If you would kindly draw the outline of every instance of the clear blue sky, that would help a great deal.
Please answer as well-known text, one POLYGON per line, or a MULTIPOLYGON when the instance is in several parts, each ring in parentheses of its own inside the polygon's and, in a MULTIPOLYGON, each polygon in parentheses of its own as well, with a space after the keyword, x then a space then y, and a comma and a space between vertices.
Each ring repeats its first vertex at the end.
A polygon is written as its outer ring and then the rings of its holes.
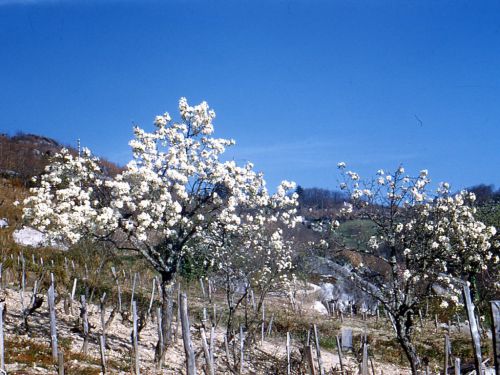
POLYGON ((249 159, 265 174, 270 185, 275 185, 282 179, 292 179, 304 186, 334 188, 337 180, 336 162, 343 160, 364 176, 380 168, 394 169, 401 163, 412 172, 426 167, 434 181, 449 180, 456 189, 483 182, 500 185, 500 2, 448 1, 158 1, 0 0, 0 131, 12 134, 19 131, 43 134, 75 146, 77 137, 97 154, 124 164, 129 159, 128 143, 133 123, 150 129, 154 116, 167 111, 174 115, 181 95, 194 104, 204 99, 217 111, 216 134, 236 139, 238 146, 228 151, 228 157, 241 162, 249 159))

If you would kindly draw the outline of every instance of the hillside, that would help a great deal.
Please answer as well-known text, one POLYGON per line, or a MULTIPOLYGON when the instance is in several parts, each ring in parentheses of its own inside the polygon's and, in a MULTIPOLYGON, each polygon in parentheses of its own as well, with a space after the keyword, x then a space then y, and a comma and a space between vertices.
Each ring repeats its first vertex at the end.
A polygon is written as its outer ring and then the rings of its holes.
MULTIPOLYGON (((187 254, 175 279, 160 293, 161 272, 156 272, 136 249, 112 246, 85 238, 67 251, 48 248, 38 249, 17 246, 12 240, 12 231, 22 225, 22 202, 33 184, 31 178, 40 174, 61 144, 49 138, 33 135, 18 135, 14 137, 2 136, 2 176, 0 180, 0 220, 8 225, 0 230, 1 261, 0 286, 2 292, 0 300, 5 306, 6 364, 10 373, 52 373, 57 368, 51 358, 48 304, 49 290, 55 290, 54 302, 60 351, 64 352, 66 374, 97 374, 101 372, 100 337, 108 335, 105 355, 108 373, 130 373, 136 365, 145 373, 155 373, 154 348, 158 338, 159 313, 162 303, 160 296, 168 295, 176 327, 180 326, 181 292, 186 293, 189 305, 190 328, 197 366, 209 373, 209 361, 218 368, 212 373, 305 374, 308 367, 324 364, 326 374, 339 374, 344 365, 344 373, 356 374, 369 357, 373 373, 400 374, 409 373, 404 355, 395 337, 387 308, 357 289, 351 271, 355 267, 366 268, 368 280, 363 286, 378 295, 377 277, 384 274, 383 263, 377 262, 377 256, 384 256, 384 247, 380 247, 372 258, 362 252, 370 250, 365 245, 377 233, 372 222, 355 211, 348 218, 339 216, 343 194, 320 189, 299 189, 299 211, 303 219, 296 229, 286 228, 295 242, 290 256, 296 278, 285 285, 272 278, 268 284, 251 283, 252 272, 258 275, 263 266, 248 267, 248 259, 256 249, 243 247, 242 259, 235 259, 226 274, 206 262, 210 253, 187 254), (211 358, 203 344, 205 332, 212 338, 211 358), (338 355, 339 335, 348 350, 342 352, 343 366, 338 355), (132 331, 136 321, 139 334, 136 352, 132 331), (307 358, 307 350, 314 350, 314 365, 307 358), (286 343, 291 334, 292 340, 288 356, 286 343), (133 306, 137 306, 137 320, 133 319, 133 306), (330 229, 338 218, 338 227, 331 233, 330 229), (351 333, 351 343, 343 336, 351 333)), ((438 307, 439 300, 424 299, 415 309, 414 333, 415 345, 431 370, 437 373, 443 363, 442 342, 444 335, 451 337, 454 353, 466 366, 472 359, 464 313, 457 306, 443 310, 438 307)), ((176 333, 163 373, 176 374, 183 372, 185 359, 180 338, 176 333)), ((103 160, 104 180, 121 170, 119 166, 103 160)), ((490 341, 485 338, 483 350, 486 359, 491 353, 490 341)))
MULTIPOLYGON (((19 133, 13 136, 5 134, 0 134, 0 176, 10 179, 16 179, 26 186, 28 186, 32 177, 40 175, 52 156, 58 152, 64 147, 70 150, 72 154, 76 155, 78 150, 70 146, 64 145, 53 139, 40 135, 19 133)), ((105 159, 101 159, 101 166, 106 174, 113 175, 117 174, 122 169, 118 165, 105 159)))

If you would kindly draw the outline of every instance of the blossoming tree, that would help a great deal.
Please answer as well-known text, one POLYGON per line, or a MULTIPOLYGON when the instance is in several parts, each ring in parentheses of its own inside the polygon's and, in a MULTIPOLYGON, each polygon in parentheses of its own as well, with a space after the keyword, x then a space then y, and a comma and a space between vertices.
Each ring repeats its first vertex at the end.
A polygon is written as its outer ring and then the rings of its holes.
MULTIPOLYGON (((286 196, 286 184, 278 189, 279 195, 273 198, 267 192, 262 176, 254 172, 251 164, 238 166, 232 161, 221 161, 221 154, 235 141, 213 137, 213 121, 215 114, 205 102, 192 107, 182 97, 179 103, 181 122, 173 122, 168 113, 156 117, 154 131, 148 132, 138 127, 134 128, 134 139, 130 142, 133 152, 133 158, 122 173, 113 178, 105 177, 101 172, 96 159, 86 149, 77 158, 64 149, 55 157, 25 203, 24 217, 34 226, 59 240, 75 243, 83 238, 112 243, 116 249, 139 252, 161 276, 163 336, 168 347, 171 340, 172 300, 172 283, 184 256, 202 246, 212 236, 206 236, 222 226, 229 227, 235 233, 250 217, 244 220, 239 217, 240 207, 255 209, 270 205, 279 211, 279 205, 293 205, 286 196)), ((165 353, 157 346, 157 360, 165 353)), ((269 248, 270 253, 277 249, 269 248)), ((245 225, 245 230, 252 229, 245 225)))
POLYGON ((225 289, 229 313, 227 319, 227 333, 230 338, 232 333, 234 315, 239 306, 249 295, 250 290, 255 291, 258 298, 253 316, 249 321, 246 309, 245 314, 247 329, 257 320, 264 298, 271 288, 279 288, 287 285, 292 268, 292 240, 286 236, 301 218, 297 214, 298 196, 290 193, 295 186, 292 182, 283 181, 275 194, 269 195, 265 189, 254 190, 249 196, 245 204, 240 206, 236 224, 231 220, 227 222, 219 221, 212 224, 207 235, 212 262, 212 267, 216 276, 221 279, 225 289))
MULTIPOLYGON (((439 286, 447 292, 441 296, 441 307, 446 308, 450 302, 457 305, 465 276, 475 272, 480 272, 493 257, 498 262, 498 255, 492 254, 490 240, 496 231, 494 227, 488 227, 474 217, 474 195, 465 191, 451 195, 448 183, 441 184, 436 194, 430 194, 428 172, 423 169, 417 177, 409 177, 401 166, 391 175, 380 169, 374 179, 363 180, 356 172, 346 170, 346 163, 338 163, 343 179, 340 188, 350 194, 350 202, 346 203, 342 211, 371 222, 376 233, 367 242, 349 250, 362 255, 367 266, 359 263, 351 272, 350 276, 357 286, 378 300, 384 307, 390 318, 398 340, 411 365, 412 373, 416 375, 420 362, 412 338, 414 331, 414 318, 425 299, 436 294, 434 290, 439 286)), ((331 242, 338 246, 339 238, 334 232, 339 222, 333 222, 331 242)))

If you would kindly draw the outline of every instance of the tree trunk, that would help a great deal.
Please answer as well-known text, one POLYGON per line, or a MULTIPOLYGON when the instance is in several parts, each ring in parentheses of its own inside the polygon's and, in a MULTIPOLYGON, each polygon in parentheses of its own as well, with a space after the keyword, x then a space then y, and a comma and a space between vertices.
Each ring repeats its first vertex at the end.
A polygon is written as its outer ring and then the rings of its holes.
POLYGON ((412 375, 417 375, 420 361, 418 357, 416 349, 411 340, 411 338, 406 332, 404 327, 404 323, 401 322, 400 318, 397 317, 394 319, 396 328, 397 338, 410 364, 412 375))
POLYGON ((174 293, 173 280, 173 274, 169 273, 165 273, 160 276, 162 276, 160 288, 161 298, 162 303, 161 308, 162 329, 163 341, 163 348, 162 348, 159 340, 156 346, 155 361, 157 364, 164 358, 166 350, 172 343, 172 332, 173 310, 173 297, 174 293))

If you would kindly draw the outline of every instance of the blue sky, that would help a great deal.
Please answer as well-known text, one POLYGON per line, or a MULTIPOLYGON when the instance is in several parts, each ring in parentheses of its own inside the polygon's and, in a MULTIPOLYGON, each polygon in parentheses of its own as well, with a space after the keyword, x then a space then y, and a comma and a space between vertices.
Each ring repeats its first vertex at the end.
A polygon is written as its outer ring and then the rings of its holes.
POLYGON ((74 146, 78 138, 97 154, 124 164, 129 158, 128 144, 133 123, 150 129, 155 115, 168 111, 175 117, 178 99, 185 95, 192 104, 205 100, 217 111, 216 135, 236 139, 237 146, 227 151, 227 157, 242 162, 249 160, 265 173, 270 186, 286 178, 308 187, 335 188, 338 176, 335 166, 341 160, 365 176, 380 168, 395 169, 401 162, 409 172, 427 168, 433 181, 449 181, 456 189, 484 182, 500 186, 500 2, 446 1, 166 1, 0 0, 0 131, 12 134, 19 131, 42 134, 74 146))

